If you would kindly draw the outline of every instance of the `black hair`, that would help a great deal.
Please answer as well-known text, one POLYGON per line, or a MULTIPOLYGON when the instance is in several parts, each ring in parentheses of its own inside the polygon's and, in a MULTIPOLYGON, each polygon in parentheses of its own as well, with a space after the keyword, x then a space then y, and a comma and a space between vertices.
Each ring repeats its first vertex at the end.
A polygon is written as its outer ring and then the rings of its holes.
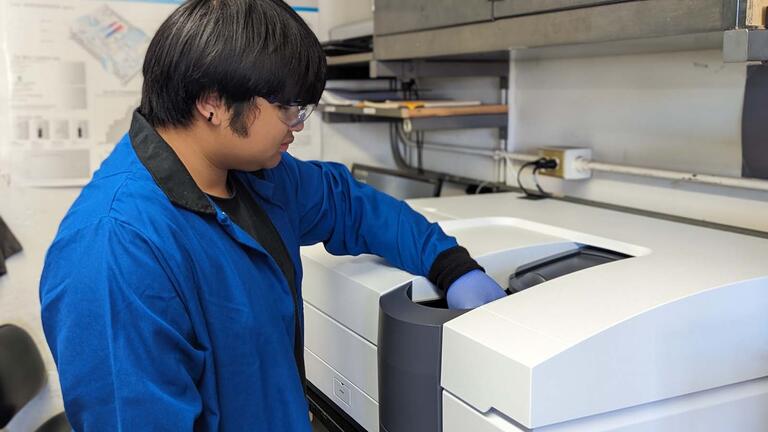
POLYGON ((139 111, 153 127, 186 127, 192 124, 197 100, 211 94, 218 94, 232 113, 231 129, 240 135, 247 135, 247 118, 257 97, 263 97, 273 103, 288 105, 317 104, 324 89, 326 78, 326 60, 319 41, 301 17, 282 0, 188 0, 171 14, 162 24, 150 43, 143 65, 144 80, 139 111))

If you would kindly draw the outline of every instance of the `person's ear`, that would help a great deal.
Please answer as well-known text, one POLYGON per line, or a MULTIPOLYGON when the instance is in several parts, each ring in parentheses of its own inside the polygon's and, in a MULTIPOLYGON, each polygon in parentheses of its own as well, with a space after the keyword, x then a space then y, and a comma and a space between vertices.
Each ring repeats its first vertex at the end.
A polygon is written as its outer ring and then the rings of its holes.
POLYGON ((225 105, 218 94, 214 93, 209 93, 199 98, 196 104, 196 110, 198 115, 206 122, 216 126, 221 126, 224 122, 227 110, 225 105))

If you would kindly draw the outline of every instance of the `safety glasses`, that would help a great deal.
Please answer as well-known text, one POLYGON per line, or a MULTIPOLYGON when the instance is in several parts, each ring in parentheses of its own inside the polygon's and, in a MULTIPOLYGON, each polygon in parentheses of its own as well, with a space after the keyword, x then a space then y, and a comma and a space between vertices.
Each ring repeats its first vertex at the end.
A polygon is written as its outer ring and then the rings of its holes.
POLYGON ((277 103, 273 103, 279 110, 281 121, 290 128, 293 128, 305 122, 313 112, 317 106, 313 104, 303 105, 284 105, 277 103))

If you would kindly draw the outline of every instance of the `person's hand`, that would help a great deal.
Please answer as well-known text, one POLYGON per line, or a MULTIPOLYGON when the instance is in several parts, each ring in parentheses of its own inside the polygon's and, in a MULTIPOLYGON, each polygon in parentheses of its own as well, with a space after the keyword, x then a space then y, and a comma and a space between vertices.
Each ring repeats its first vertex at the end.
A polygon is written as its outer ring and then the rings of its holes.
POLYGON ((503 297, 506 295, 503 289, 490 277, 483 270, 472 270, 459 278, 450 285, 446 295, 448 306, 451 309, 472 309, 503 297))

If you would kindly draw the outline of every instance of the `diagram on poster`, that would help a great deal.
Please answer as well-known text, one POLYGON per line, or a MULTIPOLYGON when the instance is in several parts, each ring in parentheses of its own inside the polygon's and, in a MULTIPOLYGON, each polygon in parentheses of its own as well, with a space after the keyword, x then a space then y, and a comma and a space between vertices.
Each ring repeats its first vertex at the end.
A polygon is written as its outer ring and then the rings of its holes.
MULTIPOLYGON (((133 111, 139 104, 141 97, 141 71, 144 55, 155 31, 170 13, 181 4, 183 0, 0 0, 0 60, 5 64, 0 69, 0 180, 11 178, 18 185, 51 187, 84 185, 129 128, 133 111)), ((298 135, 294 148, 303 158, 320 158, 320 128, 309 123, 306 131, 298 135)), ((317 0, 288 1, 312 27, 317 29, 318 17, 317 0)))
POLYGON ((117 14, 113 9, 105 5, 92 13, 79 17, 72 26, 72 37, 84 48, 96 58, 104 69, 118 77, 124 84, 139 73, 142 65, 144 44, 148 42, 147 35, 117 14))
POLYGON ((85 184, 130 125, 132 111, 139 105, 141 94, 141 66, 151 37, 162 22, 181 1, 160 3, 147 0, 100 1, 94 0, 3 0, 0 4, 0 57, 6 66, 0 69, 0 145, 0 161, 6 160, 15 183, 27 186, 77 186, 85 184))

